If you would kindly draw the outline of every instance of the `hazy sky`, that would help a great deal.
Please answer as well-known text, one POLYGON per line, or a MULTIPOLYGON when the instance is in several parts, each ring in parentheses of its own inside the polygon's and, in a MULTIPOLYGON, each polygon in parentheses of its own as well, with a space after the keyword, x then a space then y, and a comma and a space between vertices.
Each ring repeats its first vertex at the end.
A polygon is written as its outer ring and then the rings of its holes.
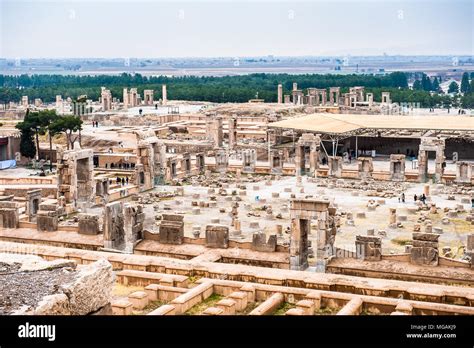
POLYGON ((172 1, 154 0, 142 1, 120 0, 59 0, 55 1, 37 0, 0 0, 0 57, 18 58, 73 57, 176 57, 284 55, 341 55, 420 54, 473 55, 474 48, 473 30, 474 0, 394 0, 390 1, 372 0, 331 0, 282 1, 274 0, 246 1, 216 0, 172 1))

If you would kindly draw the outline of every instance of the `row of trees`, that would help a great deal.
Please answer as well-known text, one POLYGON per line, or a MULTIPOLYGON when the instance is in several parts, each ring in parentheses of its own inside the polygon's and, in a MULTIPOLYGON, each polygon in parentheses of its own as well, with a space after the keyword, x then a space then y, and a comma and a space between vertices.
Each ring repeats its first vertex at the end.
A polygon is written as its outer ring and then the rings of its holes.
POLYGON ((432 80, 425 74, 423 72, 421 80, 416 79, 413 84, 413 89, 415 90, 419 90, 430 91, 439 92, 440 90, 440 80, 436 77, 432 80))
POLYGON ((115 97, 122 99, 123 87, 137 87, 140 94, 145 89, 155 89, 155 99, 161 98, 161 84, 168 84, 168 95, 169 99, 192 100, 198 100, 216 102, 245 102, 257 96, 269 102, 277 101, 276 85, 282 83, 286 94, 291 91, 293 82, 297 82, 300 89, 304 89, 309 87, 326 88, 333 86, 340 86, 346 92, 350 86, 364 86, 368 88, 407 88, 407 75, 398 71, 384 76, 368 75, 328 75, 306 74, 300 75, 278 74, 253 74, 240 76, 206 77, 187 76, 183 77, 149 76, 125 74, 114 76, 99 75, 95 76, 29 75, 12 76, 0 74, 0 102, 6 103, 20 100, 22 95, 26 95, 31 99, 40 98, 45 102, 54 102, 56 95, 61 95, 65 98, 69 97, 73 99, 80 95, 86 95, 90 98, 96 100, 100 97, 100 86, 107 86, 115 97))
POLYGON ((119 75, 88 75, 84 76, 70 75, 0 75, 0 85, 4 87, 17 88, 34 88, 56 86, 78 87, 103 86, 127 86, 132 87, 144 85, 181 84, 207 85, 217 83, 229 86, 247 84, 251 85, 270 84, 274 90, 277 83, 284 83, 286 88, 291 89, 293 82, 298 82, 302 88, 312 87, 349 86, 362 85, 368 87, 408 87, 406 73, 394 72, 386 75, 365 75, 353 74, 349 75, 321 74, 303 74, 299 75, 283 74, 272 74, 258 73, 245 75, 217 77, 211 76, 186 76, 178 77, 156 76, 144 76, 140 74, 123 73, 119 75))
POLYGON ((461 99, 461 103, 462 107, 467 108, 474 108, 474 77, 472 73, 470 82, 467 75, 467 73, 464 73, 462 77, 460 89, 461 92, 465 94, 463 96, 461 99))
MULTIPOLYGON (((72 116, 61 116, 57 115, 55 110, 44 110, 36 112, 31 112, 27 110, 24 120, 16 125, 16 128, 20 130, 21 134, 20 145, 20 151, 23 156, 30 158, 35 158, 39 160, 39 136, 48 134, 50 150, 52 154, 52 139, 55 135, 63 133, 65 134, 67 142, 67 149, 74 148, 74 141, 80 140, 80 132, 82 129, 82 121, 80 117, 72 116), (79 132, 79 134, 74 133, 79 132)), ((52 170, 52 162, 50 166, 52 170)))
MULTIPOLYGON (((137 74, 123 74, 114 76, 102 75, 93 76, 55 75, 22 75, 18 76, 0 75, 0 102, 5 103, 20 100, 22 95, 27 95, 30 100, 40 98, 45 102, 54 102, 56 95, 60 95, 64 98, 71 97, 74 101, 78 96, 87 95, 89 99, 97 100, 100 96, 100 86, 107 86, 111 91, 113 96, 121 100, 124 87, 138 87, 138 92, 142 94, 144 89, 155 89, 155 100, 161 98, 161 84, 168 84, 168 98, 179 100, 198 100, 221 103, 230 102, 246 102, 250 99, 258 97, 268 102, 276 102, 277 98, 276 87, 279 83, 283 83, 284 93, 290 93, 293 82, 297 82, 300 89, 305 89, 309 87, 326 88, 333 86, 340 86, 342 94, 346 92, 353 86, 365 86, 367 91, 374 93, 375 100, 379 102, 382 90, 391 92, 392 100, 399 103, 420 103, 420 107, 431 107, 451 105, 456 106, 460 97, 446 97, 439 95, 440 89, 439 85, 441 81, 437 78, 431 79, 425 74, 421 74, 421 79, 416 80, 412 89, 408 89, 407 73, 395 72, 384 76, 374 75, 332 75, 304 74, 300 75, 280 74, 253 74, 241 76, 207 77, 188 76, 184 77, 144 76, 137 74)), ((460 90, 465 96, 461 99, 467 102, 462 105, 472 105, 468 101, 471 97, 467 96, 473 88, 469 82, 469 75, 464 73, 460 90)), ((455 82, 450 88, 450 93, 458 93, 459 86, 455 82)))
POLYGON ((452 81, 448 87, 448 93, 458 93, 460 92, 464 94, 468 94, 474 91, 474 78, 469 81, 468 73, 464 73, 462 77, 461 83, 460 85, 454 81, 452 81))

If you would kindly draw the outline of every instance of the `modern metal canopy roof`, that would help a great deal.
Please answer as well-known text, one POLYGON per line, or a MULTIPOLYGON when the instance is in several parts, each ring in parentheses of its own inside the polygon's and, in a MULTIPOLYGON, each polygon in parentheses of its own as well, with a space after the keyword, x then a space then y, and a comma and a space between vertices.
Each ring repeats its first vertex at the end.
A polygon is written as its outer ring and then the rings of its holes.
POLYGON ((378 130, 431 131, 451 131, 474 132, 474 117, 464 116, 404 116, 356 114, 337 114, 317 113, 289 119, 268 124, 268 127, 275 128, 290 129, 324 134, 341 135, 357 131, 378 130))

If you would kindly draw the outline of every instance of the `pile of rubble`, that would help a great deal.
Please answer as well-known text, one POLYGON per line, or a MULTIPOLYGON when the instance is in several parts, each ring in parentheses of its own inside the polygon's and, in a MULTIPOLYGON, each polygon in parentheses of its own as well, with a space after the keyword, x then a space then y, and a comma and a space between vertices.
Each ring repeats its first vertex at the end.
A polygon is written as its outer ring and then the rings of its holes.
MULTIPOLYGON (((433 195, 445 194, 452 198, 451 200, 454 200, 454 197, 458 195, 468 195, 472 197, 474 197, 474 191, 471 186, 453 184, 451 185, 437 184, 431 191, 433 195)), ((466 201, 466 203, 470 203, 468 202, 466 201)))
POLYGON ((371 180, 359 180, 337 179, 330 178, 328 179, 313 179, 309 178, 308 181, 316 183, 318 187, 326 187, 332 189, 336 188, 339 189, 345 189, 355 191, 361 191, 368 196, 387 198, 392 198, 397 196, 408 188, 407 184, 403 182, 383 182, 371 180))
POLYGON ((53 261, 47 261, 37 256, 32 255, 0 254, 0 315, 81 315, 85 315, 106 309, 111 300, 114 277, 111 264, 105 258, 77 269, 76 264, 73 260, 58 259, 53 261))

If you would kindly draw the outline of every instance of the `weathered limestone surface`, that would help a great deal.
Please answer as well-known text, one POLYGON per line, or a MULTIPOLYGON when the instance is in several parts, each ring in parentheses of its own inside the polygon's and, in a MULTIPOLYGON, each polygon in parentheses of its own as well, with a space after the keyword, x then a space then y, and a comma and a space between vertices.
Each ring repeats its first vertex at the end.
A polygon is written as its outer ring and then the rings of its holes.
POLYGON ((93 149, 76 149, 64 151, 61 147, 57 152, 58 162, 57 166, 58 172, 58 195, 65 198, 66 204, 71 205, 74 210, 79 202, 88 206, 93 204, 95 196, 95 190, 96 186, 93 179, 93 149))
POLYGON ((228 248, 229 240, 229 227, 224 225, 216 224, 210 224, 206 226, 206 246, 212 248, 228 248))
POLYGON ((54 231, 58 230, 58 216, 59 214, 55 206, 49 207, 44 204, 40 204, 40 209, 37 213, 37 231, 54 231))
POLYGON ((1 201, 0 202, 0 226, 4 228, 17 228, 19 223, 19 214, 17 205, 15 202, 1 201))
POLYGON ((139 240, 143 238, 143 223, 145 216, 141 205, 119 202, 106 204, 105 209, 103 229, 104 233, 104 247, 106 248, 122 250, 131 254, 135 245, 139 240))
POLYGON ((162 220, 160 226, 160 242, 168 244, 182 244, 184 236, 184 221, 183 223, 184 216, 176 214, 162 214, 162 220))
POLYGON ((99 216, 95 214, 87 214, 83 213, 78 215, 78 232, 82 234, 95 235, 99 233, 99 216))
POLYGON ((370 236, 364 236, 358 235, 355 242, 356 248, 356 253, 358 258, 365 260, 371 260, 376 261, 381 260, 382 252, 382 243, 380 237, 370 236))
POLYGON ((277 237, 278 236, 274 235, 269 236, 268 241, 267 241, 265 233, 254 233, 252 237, 252 249, 258 251, 269 252, 273 252, 276 250, 277 242, 277 237))
POLYGON ((106 305, 112 300, 112 290, 114 282, 114 276, 112 270, 112 266, 106 259, 101 259, 93 263, 85 266, 81 268, 74 282, 63 286, 61 290, 69 298, 69 310, 72 315, 84 315, 93 312, 106 305))
POLYGON ((413 246, 410 252, 410 262, 416 264, 423 265, 438 266, 438 242, 439 234, 431 233, 422 233, 415 232, 413 235, 413 246))

